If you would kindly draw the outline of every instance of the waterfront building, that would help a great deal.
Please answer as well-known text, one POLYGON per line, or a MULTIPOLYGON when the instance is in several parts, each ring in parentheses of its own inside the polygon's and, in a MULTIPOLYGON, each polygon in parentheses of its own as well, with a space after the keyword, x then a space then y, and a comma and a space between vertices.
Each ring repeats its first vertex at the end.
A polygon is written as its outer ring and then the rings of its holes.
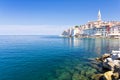
POLYGON ((79 26, 75 26, 74 31, 74 36, 80 35, 80 31, 81 33, 79 26))
POLYGON ((66 37, 68 37, 69 34, 68 33, 65 29, 62 34, 61 35, 61 36, 66 37))
POLYGON ((114 38, 120 37, 120 26, 118 25, 119 26, 114 26, 110 28, 110 32, 109 36, 112 37, 116 37, 114 38))
POLYGON ((81 36, 86 36, 90 37, 88 36, 97 37, 120 37, 120 22, 118 21, 103 21, 102 18, 100 10, 98 12, 98 19, 95 21, 90 21, 86 24, 78 26, 76 26, 70 29, 66 32, 65 31, 65 35, 67 33, 68 36, 78 36, 76 37, 81 36))

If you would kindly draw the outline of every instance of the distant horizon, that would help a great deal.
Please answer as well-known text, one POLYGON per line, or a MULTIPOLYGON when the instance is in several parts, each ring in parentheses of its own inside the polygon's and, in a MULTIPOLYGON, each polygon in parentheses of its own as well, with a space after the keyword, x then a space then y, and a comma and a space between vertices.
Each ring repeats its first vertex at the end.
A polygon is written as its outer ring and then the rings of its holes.
POLYGON ((70 25, 5 25, 0 25, 0 35, 60 35, 63 31, 64 30, 70 27, 70 25), (61 28, 59 30, 58 26, 61 28), (43 27, 45 28, 42 28, 43 27))
POLYGON ((82 1, 74 0, 62 0, 58 1, 54 0, 39 0, 41 1, 35 0, 0 0, 0 35, 8 35, 6 34, 13 35, 11 34, 18 35, 32 35, 49 35, 60 35, 63 30, 69 28, 67 27, 72 27, 76 25, 80 25, 85 24, 89 21, 93 21, 97 20, 97 16, 99 9, 101 12, 103 22, 104 21, 120 21, 120 1, 118 0, 108 0, 110 1, 104 0, 91 0, 93 1, 87 0, 80 0, 82 1), (42 25, 48 25, 46 26, 42 27, 44 26, 42 25), (31 26, 33 27, 28 27, 31 26), (15 27, 12 27, 13 26, 15 27))

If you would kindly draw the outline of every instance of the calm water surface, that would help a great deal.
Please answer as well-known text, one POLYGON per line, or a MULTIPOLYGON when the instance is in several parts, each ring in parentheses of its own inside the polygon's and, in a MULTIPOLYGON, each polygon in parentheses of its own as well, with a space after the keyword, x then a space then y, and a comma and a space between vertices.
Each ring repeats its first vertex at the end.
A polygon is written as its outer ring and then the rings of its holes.
POLYGON ((111 50, 118 50, 120 46, 120 40, 116 39, 98 39, 86 38, 82 39, 70 38, 62 38, 55 36, 0 36, 0 80, 77 80, 79 74, 79 76, 80 80, 90 80, 89 76, 90 77, 93 73, 94 74, 98 72, 87 64, 89 64, 89 62, 88 58, 94 58, 101 55, 105 53, 111 52, 111 50))

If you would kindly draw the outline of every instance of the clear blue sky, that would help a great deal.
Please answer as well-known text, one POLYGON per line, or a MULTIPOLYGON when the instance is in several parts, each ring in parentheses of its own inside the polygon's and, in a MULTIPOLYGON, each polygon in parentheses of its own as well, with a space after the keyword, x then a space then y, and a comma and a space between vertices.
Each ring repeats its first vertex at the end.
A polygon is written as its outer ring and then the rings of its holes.
MULTIPOLYGON (((97 20, 97 15, 99 8, 101 11, 103 21, 104 20, 116 20, 120 21, 120 0, 0 0, 0 34, 6 34, 5 32, 11 33, 9 29, 4 29, 9 31, 3 31, 3 27, 4 28, 8 28, 9 26, 7 25, 16 25, 17 28, 24 28, 26 24, 27 27, 25 32, 26 35, 28 30, 30 32, 29 26, 27 25, 33 26, 33 30, 32 28, 33 33, 35 32, 34 29, 38 28, 38 25, 40 25, 39 29, 43 28, 42 31, 37 31, 40 32, 36 34, 45 34, 45 30, 52 34, 59 34, 62 30, 63 28, 67 28, 66 25, 71 25, 70 27, 73 25, 77 25, 84 24, 88 21, 95 20, 97 20), (42 27, 42 25, 47 25, 46 27, 42 27), (50 26, 53 25, 52 27, 50 26), (37 28, 36 26, 37 24, 37 28), (2 33, 1 31, 2 29, 2 33), (8 26, 5 26, 6 25, 8 26), (56 29, 53 29, 54 28, 56 29)), ((18 31, 13 31, 15 35, 18 31)), ((12 30, 12 27, 11 28, 12 30)), ((15 30, 15 27, 14 28, 15 30)))

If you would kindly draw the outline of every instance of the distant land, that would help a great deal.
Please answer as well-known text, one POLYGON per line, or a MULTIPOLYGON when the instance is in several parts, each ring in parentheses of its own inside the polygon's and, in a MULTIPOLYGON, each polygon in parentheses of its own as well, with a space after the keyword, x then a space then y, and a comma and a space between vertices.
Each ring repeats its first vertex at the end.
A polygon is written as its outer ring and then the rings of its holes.
POLYGON ((61 35, 63 37, 99 37, 114 38, 120 38, 120 21, 104 21, 102 20, 102 16, 100 10, 98 12, 98 20, 94 21, 87 21, 89 22, 83 25, 71 27, 66 30, 65 29, 61 35))

